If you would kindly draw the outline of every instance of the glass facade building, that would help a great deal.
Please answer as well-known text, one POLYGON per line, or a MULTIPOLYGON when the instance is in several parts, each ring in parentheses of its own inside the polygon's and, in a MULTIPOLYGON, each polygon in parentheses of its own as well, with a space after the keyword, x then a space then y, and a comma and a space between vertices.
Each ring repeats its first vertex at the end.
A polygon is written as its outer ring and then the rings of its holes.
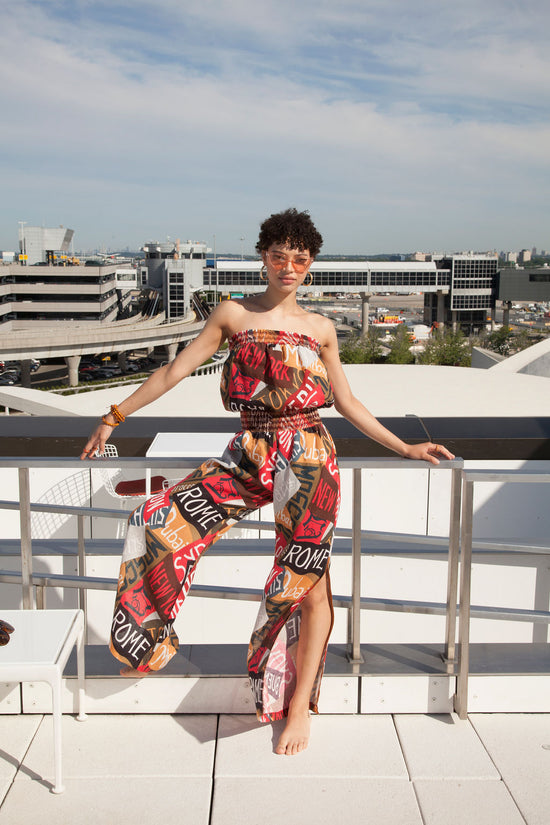
MULTIPOLYGON (((480 326, 488 320, 494 308, 496 295, 498 258, 490 255, 467 254, 435 257, 428 261, 381 262, 377 261, 315 261, 311 268, 313 282, 302 292, 334 293, 342 295, 373 294, 399 294, 422 293, 424 297, 424 321, 430 325, 438 319, 438 307, 443 310, 443 322, 447 324, 455 323, 471 326, 480 326)), ((261 261, 235 261, 219 260, 215 266, 204 268, 202 286, 208 290, 216 290, 224 295, 252 293, 262 288, 263 282, 260 277, 261 261)))

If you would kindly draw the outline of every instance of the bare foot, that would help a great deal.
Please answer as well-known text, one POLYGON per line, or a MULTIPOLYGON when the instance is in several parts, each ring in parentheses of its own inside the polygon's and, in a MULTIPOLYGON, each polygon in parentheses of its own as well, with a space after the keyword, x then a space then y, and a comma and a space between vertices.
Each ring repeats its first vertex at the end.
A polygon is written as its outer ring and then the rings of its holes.
POLYGON ((297 709, 294 712, 290 706, 285 728, 274 751, 280 755, 294 755, 306 749, 309 743, 310 729, 310 715, 308 709, 297 709))
POLYGON ((129 666, 120 669, 120 675, 125 677, 132 678, 141 678, 145 677, 148 673, 140 671, 129 666))

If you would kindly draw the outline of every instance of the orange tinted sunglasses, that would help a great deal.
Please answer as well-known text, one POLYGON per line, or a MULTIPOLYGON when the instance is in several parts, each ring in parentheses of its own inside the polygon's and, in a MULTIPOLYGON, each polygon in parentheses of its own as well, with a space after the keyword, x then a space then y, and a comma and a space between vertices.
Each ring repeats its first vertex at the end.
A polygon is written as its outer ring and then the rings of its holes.
POLYGON ((272 252, 268 251, 266 254, 271 264, 276 271, 285 268, 290 263, 295 272, 302 275, 307 269, 311 262, 311 257, 304 255, 300 255, 295 258, 291 258, 279 252, 272 252))

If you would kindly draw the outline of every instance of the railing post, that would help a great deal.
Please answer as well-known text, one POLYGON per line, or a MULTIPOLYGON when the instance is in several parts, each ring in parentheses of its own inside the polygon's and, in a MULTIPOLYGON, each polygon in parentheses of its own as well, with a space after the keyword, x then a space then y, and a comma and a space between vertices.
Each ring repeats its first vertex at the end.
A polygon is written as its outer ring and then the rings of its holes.
POLYGON ((46 610, 46 586, 36 585, 36 604, 38 610, 46 610))
POLYGON ((18 472, 19 478, 20 529, 21 533, 21 563, 22 585, 22 601, 24 609, 34 609, 34 597, 32 583, 32 550, 31 527, 30 490, 30 473, 29 468, 19 468, 18 472))
POLYGON ((361 468, 353 468, 353 500, 352 523, 352 593, 350 627, 350 636, 351 648, 349 656, 350 662, 355 663, 364 662, 361 654, 360 641, 361 607, 360 603, 361 595, 361 468))
POLYGON ((454 665, 456 653, 456 622, 460 536, 461 479, 461 469, 454 469, 450 472, 452 477, 451 487, 449 542, 448 567, 447 601, 445 643, 445 651, 444 658, 450 667, 454 665))
MULTIPOLYGON (((87 575, 86 554, 84 535, 84 515, 77 515, 78 556, 78 565, 77 572, 80 577, 84 577, 87 575)), ((84 637, 86 643, 88 630, 87 619, 87 592, 85 588, 79 588, 79 608, 84 612, 84 637)))
POLYGON ((455 710, 461 719, 467 719, 469 662, 470 612, 471 590, 472 544, 473 522, 473 503, 474 483, 463 478, 463 493, 460 570, 459 642, 459 669, 457 679, 457 690, 455 700, 455 710))

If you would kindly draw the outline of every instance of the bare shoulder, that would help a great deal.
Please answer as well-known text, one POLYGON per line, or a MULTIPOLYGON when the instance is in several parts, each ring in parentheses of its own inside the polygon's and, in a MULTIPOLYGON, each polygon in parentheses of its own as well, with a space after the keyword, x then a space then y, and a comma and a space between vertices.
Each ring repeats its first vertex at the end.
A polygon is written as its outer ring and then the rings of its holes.
POLYGON ((322 347, 330 346, 332 344, 336 341, 336 334, 334 324, 329 318, 314 312, 308 312, 308 324, 312 330, 312 337, 319 341, 322 347))
POLYGON ((246 308, 241 300, 226 300, 219 303, 208 320, 213 322, 223 330, 225 337, 229 337, 236 329, 240 328, 241 319, 246 315, 246 308))

